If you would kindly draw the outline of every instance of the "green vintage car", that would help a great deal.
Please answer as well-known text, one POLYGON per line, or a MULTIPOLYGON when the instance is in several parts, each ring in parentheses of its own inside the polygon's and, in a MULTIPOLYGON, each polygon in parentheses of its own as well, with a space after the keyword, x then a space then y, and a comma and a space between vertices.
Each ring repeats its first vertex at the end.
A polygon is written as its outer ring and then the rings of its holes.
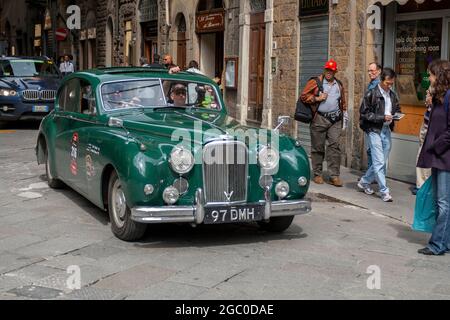
POLYGON ((310 168, 307 155, 298 142, 278 131, 287 119, 281 116, 279 126, 271 131, 242 125, 228 115, 218 86, 206 76, 185 72, 171 74, 162 69, 123 67, 91 70, 72 74, 66 77, 58 90, 54 110, 41 122, 36 145, 37 162, 45 165, 49 187, 56 188, 68 185, 102 209, 109 212, 112 231, 118 238, 128 241, 136 240, 142 237, 148 223, 189 223, 193 226, 205 224, 256 222, 266 230, 280 232, 289 227, 295 215, 308 213, 311 209, 311 201, 305 198, 310 183, 310 168))

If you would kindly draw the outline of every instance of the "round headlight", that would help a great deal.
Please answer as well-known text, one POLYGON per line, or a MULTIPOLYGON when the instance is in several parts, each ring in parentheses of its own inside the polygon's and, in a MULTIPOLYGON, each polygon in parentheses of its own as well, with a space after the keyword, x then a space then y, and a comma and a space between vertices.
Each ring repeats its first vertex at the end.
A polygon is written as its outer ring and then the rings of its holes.
POLYGON ((259 151, 258 156, 258 160, 259 164, 263 169, 270 170, 275 169, 278 165, 279 160, 279 156, 277 152, 270 147, 264 147, 259 151))
POLYGON ((171 167, 176 173, 183 174, 188 172, 193 168, 194 164, 194 158, 191 152, 186 148, 182 146, 178 146, 174 147, 170 154, 170 157, 169 162, 171 166, 171 167))
POLYGON ((275 191, 276 195, 281 199, 286 197, 289 193, 289 184, 285 181, 280 181, 280 182, 276 184, 275 191))
POLYGON ((306 186, 308 181, 307 181, 306 177, 302 176, 298 179, 298 184, 301 188, 302 187, 306 186))
POLYGON ((170 205, 171 205, 175 204, 178 200, 179 196, 179 192, 178 191, 175 187, 171 186, 168 186, 163 192, 163 198, 164 202, 170 205))
POLYGON ((17 92, 13 90, 12 90, 8 93, 12 96, 15 96, 17 92))

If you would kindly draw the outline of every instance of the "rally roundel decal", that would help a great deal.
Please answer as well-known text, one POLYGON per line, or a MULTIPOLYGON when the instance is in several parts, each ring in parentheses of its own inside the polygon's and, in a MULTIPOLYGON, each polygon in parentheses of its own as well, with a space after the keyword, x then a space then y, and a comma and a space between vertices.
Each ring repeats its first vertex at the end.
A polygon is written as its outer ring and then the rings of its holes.
POLYGON ((70 160, 71 158, 70 165, 70 170, 72 174, 73 175, 77 175, 77 164, 78 146, 78 142, 79 136, 78 138, 78 133, 74 133, 72 137, 71 143, 70 160))

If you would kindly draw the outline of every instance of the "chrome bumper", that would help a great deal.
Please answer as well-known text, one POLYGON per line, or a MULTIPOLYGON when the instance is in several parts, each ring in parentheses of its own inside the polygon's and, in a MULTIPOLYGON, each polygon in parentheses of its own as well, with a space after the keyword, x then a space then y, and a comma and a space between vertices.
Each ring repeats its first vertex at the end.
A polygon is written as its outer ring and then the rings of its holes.
MULTIPOLYGON (((196 192, 196 204, 192 206, 169 206, 147 207, 135 207, 131 209, 131 219, 136 222, 145 223, 190 223, 199 224, 203 223, 205 202, 204 201, 203 191, 199 188, 196 192)), ((271 201, 268 199, 264 202, 265 210, 264 219, 267 220, 273 217, 299 215, 309 213, 311 210, 311 199, 271 201)))

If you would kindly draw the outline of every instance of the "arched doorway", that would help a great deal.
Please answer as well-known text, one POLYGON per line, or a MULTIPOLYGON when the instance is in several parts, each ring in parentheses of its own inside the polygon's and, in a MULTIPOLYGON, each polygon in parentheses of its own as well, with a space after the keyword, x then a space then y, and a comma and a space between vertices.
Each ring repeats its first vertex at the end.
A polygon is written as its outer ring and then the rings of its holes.
POLYGON ((196 33, 198 34, 200 47, 200 68, 206 75, 212 78, 216 76, 221 77, 223 69, 224 59, 224 29, 225 25, 224 12, 224 5, 222 0, 200 0, 197 7, 196 18, 196 33))
POLYGON ((261 123, 262 119, 264 96, 264 76, 265 54, 265 31, 264 12, 266 8, 265 0, 250 0, 250 7, 251 11, 250 18, 250 34, 249 57, 249 78, 248 101, 248 110, 247 117, 250 122, 261 123))
POLYGON ((158 44, 157 40, 158 34, 158 5, 156 0, 141 0, 139 4, 140 20, 139 18, 141 29, 143 47, 143 56, 151 63, 155 62, 153 60, 154 56, 157 52, 158 48, 158 44))
POLYGON ((106 27, 105 48, 106 46, 105 66, 109 67, 113 66, 113 58, 114 46, 113 29, 114 31, 113 23, 111 17, 109 17, 108 20, 106 27))
POLYGON ((181 12, 177 16, 176 20, 177 30, 177 55, 176 60, 177 64, 180 68, 185 69, 187 64, 186 61, 186 21, 184 16, 181 12))

